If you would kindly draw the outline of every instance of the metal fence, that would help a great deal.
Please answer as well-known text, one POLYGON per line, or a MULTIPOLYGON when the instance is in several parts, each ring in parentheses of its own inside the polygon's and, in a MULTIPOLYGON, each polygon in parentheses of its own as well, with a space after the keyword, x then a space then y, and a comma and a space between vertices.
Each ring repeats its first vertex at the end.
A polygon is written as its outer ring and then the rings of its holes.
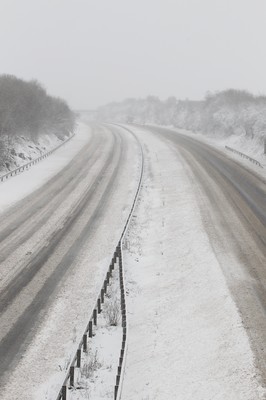
POLYGON ((242 157, 247 159, 253 163, 261 167, 262 169, 263 167, 260 162, 255 159, 254 159, 247 155, 237 150, 227 146, 225 146, 226 149, 241 156, 242 157))
POLYGON ((16 175, 35 164, 36 164, 45 158, 46 158, 66 143, 71 139, 72 139, 75 134, 72 134, 72 135, 59 145, 54 148, 51 150, 45 153, 39 157, 7 173, 1 176, 0 177, 0 181, 2 182, 6 180, 11 177, 16 175))
POLYGON ((141 167, 137 190, 127 219, 120 238, 107 271, 105 278, 87 326, 80 341, 74 356, 68 368, 61 388, 55 400, 66 400, 68 391, 75 386, 75 382, 76 370, 82 367, 81 363, 82 357, 81 358, 82 352, 87 352, 88 342, 93 336, 93 327, 97 325, 97 316, 102 310, 102 305, 105 300, 105 296, 107 292, 107 287, 111 279, 114 268, 118 265, 119 271, 120 301, 122 324, 122 337, 119 360, 118 361, 116 378, 114 388, 114 400, 119 400, 121 397, 127 347, 128 330, 126 306, 126 300, 124 274, 123 253, 123 249, 126 235, 137 201, 141 187, 144 167, 143 150, 135 134, 131 131, 123 126, 123 128, 131 133, 136 139, 138 141, 141 155, 141 167))

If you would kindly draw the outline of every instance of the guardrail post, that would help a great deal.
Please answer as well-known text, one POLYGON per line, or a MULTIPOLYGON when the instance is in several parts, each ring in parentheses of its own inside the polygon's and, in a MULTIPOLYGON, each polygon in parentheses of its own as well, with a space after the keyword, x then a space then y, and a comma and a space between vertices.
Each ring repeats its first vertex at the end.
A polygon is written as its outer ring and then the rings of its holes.
POLYGON ((119 386, 120 376, 121 375, 116 375, 116 386, 119 386))
MULTIPOLYGON (((124 350, 122 347, 121 350, 120 354, 122 359, 124 358, 124 350)), ((124 336, 126 335, 123 335, 123 340, 125 340, 124 336)))
POLYGON ((93 317, 94 325, 97 325, 97 311, 95 308, 93 311, 93 317))
POLYGON ((75 368, 76 367, 72 366, 70 368, 70 387, 74 387, 74 374, 75 368))
POLYGON ((81 349, 78 349, 77 352, 77 367, 80 368, 81 364, 81 349))
POLYGON ((101 312, 101 300, 99 297, 97 300, 97 309, 99 315, 101 312))
POLYGON ((61 390, 62 396, 62 400, 66 400, 67 398, 67 389, 66 385, 63 385, 62 388, 62 392, 61 390))
POLYGON ((104 303, 104 289, 101 289, 101 303, 104 303))
POLYGON ((89 324, 89 336, 91 339, 93 335, 92 328, 92 322, 90 319, 89 324))
POLYGON ((83 352, 87 352, 87 336, 85 333, 83 336, 83 352))

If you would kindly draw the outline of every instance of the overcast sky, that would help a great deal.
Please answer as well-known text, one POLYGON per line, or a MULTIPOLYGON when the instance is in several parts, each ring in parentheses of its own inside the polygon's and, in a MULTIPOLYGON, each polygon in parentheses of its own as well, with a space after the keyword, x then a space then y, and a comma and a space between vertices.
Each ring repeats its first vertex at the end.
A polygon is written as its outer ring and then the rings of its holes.
POLYGON ((221 90, 231 87, 250 90, 256 94, 261 93, 266 94, 266 0, 0 0, 0 73, 12 74, 28 80, 36 79, 44 85, 49 93, 65 98, 74 109, 90 109, 111 101, 118 101, 128 97, 144 97, 152 94, 164 99, 173 95, 179 98, 201 99, 209 91, 221 90))

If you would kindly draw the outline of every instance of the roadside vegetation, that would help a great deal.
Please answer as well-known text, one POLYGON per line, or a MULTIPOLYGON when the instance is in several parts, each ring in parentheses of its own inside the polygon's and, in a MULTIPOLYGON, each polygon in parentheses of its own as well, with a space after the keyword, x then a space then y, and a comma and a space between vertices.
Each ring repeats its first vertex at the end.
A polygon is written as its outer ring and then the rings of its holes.
POLYGON ((39 82, 35 81, 26 82, 11 75, 0 75, 0 165, 1 169, 9 169, 12 157, 16 151, 16 142, 20 142, 22 137, 24 141, 31 141, 38 145, 39 140, 44 136, 56 136, 59 140, 63 140, 67 136, 73 131, 75 124, 75 114, 70 109, 66 102, 61 99, 49 96, 46 91, 39 82))
POLYGON ((203 101, 178 100, 174 97, 170 97, 165 101, 161 101, 158 97, 150 96, 144 99, 128 99, 120 103, 112 103, 98 109, 97 112, 97 118, 103 120, 130 123, 169 125, 219 137, 224 137, 234 135, 241 135, 251 139, 256 139, 262 142, 266 131, 266 96, 255 96, 248 92, 241 90, 230 89, 224 91, 212 93, 208 93, 203 101))

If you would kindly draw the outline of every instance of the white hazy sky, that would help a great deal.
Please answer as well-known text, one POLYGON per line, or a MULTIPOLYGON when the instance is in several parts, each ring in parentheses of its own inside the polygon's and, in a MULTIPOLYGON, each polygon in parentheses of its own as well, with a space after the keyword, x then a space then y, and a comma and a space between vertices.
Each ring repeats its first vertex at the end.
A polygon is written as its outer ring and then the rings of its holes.
POLYGON ((250 90, 256 94, 266 92, 266 0, 0 0, 0 73, 13 74, 24 79, 37 79, 44 85, 50 94, 57 95, 66 99, 73 108, 80 109, 94 108, 111 101, 118 101, 128 97, 142 97, 153 94, 163 99, 172 95, 181 98, 201 99, 207 91, 221 90, 231 87, 250 90))

